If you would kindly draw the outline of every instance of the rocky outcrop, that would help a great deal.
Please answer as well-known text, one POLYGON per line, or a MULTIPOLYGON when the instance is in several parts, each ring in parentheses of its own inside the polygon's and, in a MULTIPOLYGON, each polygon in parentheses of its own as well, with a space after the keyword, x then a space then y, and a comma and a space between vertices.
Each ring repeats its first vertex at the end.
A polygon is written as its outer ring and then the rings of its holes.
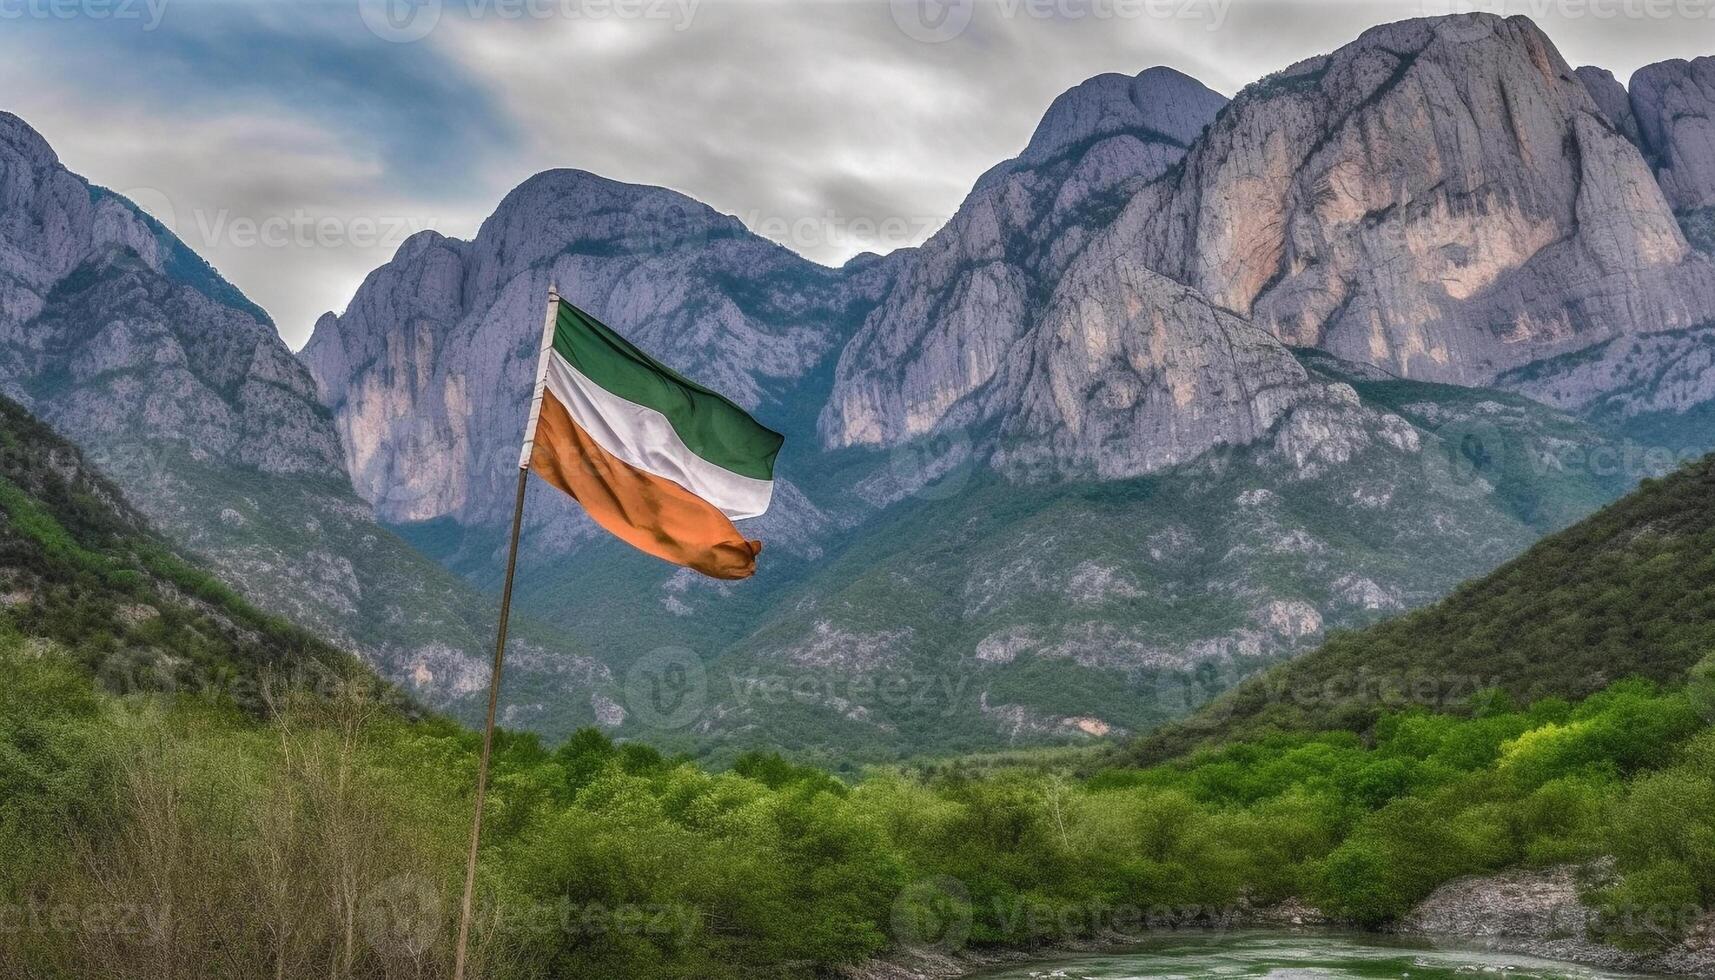
POLYGON ((991 382, 1014 353, 1013 347, 1035 324, 1065 267, 1137 189, 1173 167, 1226 101, 1188 76, 1157 67, 1132 78, 1110 74, 1093 78, 1055 100, 1020 157, 1000 164, 983 176, 948 225, 903 261, 890 291, 842 353, 834 387, 819 421, 823 441, 828 446, 894 445, 942 427, 971 422, 971 406, 959 403, 991 382))
POLYGON ((142 441, 177 443, 189 451, 277 474, 311 474, 340 480, 344 469, 338 442, 309 377, 281 342, 272 322, 174 237, 123 198, 91 186, 62 167, 47 143, 17 117, 0 112, 0 385, 41 417, 87 446, 142 441))
POLYGON ((1676 60, 1648 66, 1635 73, 1631 81, 1631 103, 1639 125, 1643 146, 1654 165, 1667 200, 1678 211, 1715 207, 1715 56, 1690 61, 1676 60))
MULTIPOLYGON (((340 432, 354 484, 385 520, 404 523, 447 517, 468 526, 504 523, 534 373, 547 287, 555 282, 563 295, 677 368, 722 391, 781 429, 814 412, 802 406, 802 382, 847 338, 850 313, 888 263, 879 259, 847 275, 820 267, 748 232, 739 221, 668 190, 618 183, 572 169, 541 173, 510 193, 470 243, 424 232, 406 242, 392 262, 370 275, 343 316, 325 315, 302 353, 340 432)), ((531 507, 536 545, 567 544, 590 528, 561 495, 543 493, 531 507)), ((793 542, 818 516, 790 491, 777 495, 781 510, 758 525, 776 545, 793 542)))
MULTIPOLYGON (((1340 392, 1311 383, 1302 366, 1273 338, 1231 315, 1213 308, 1202 296, 1141 267, 1133 257, 1103 239, 1090 248, 1063 280, 1039 325, 1009 353, 1005 369, 981 399, 978 421, 1000 420, 1001 443, 994 462, 1004 471, 1043 478, 1074 474, 1110 479, 1140 476, 1197 458, 1217 446, 1244 446, 1261 440, 1293 409, 1342 404, 1340 392)), ((1353 411, 1340 421, 1344 436, 1358 440, 1381 419, 1364 417, 1353 394, 1347 404, 1353 411)))
POLYGON ((43 308, 32 319, 16 325, 0 351, 0 375, 51 424, 86 445, 108 446, 129 442, 172 442, 199 459, 217 459, 272 475, 296 474, 343 480, 343 460, 337 439, 306 373, 281 343, 272 325, 245 310, 226 307, 193 288, 165 277, 128 247, 110 245, 98 248, 53 287, 43 308))
POLYGON ((1119 223, 1148 263, 1295 346, 1315 346, 1413 378, 1482 385, 1507 369, 1632 333, 1688 328, 1715 311, 1715 272, 1691 251, 1641 154, 1614 127, 1544 34, 1526 19, 1477 15, 1409 21, 1376 28, 1333 54, 1307 60, 1243 90, 1172 176, 1138 195, 1119 223))
MULTIPOLYGON (((1705 915, 1682 941, 1657 953, 1629 952, 1600 942, 1591 934, 1603 921, 1601 911, 1585 903, 1584 892, 1610 875, 1600 864, 1590 867, 1564 866, 1543 870, 1520 870, 1489 876, 1463 878, 1443 885, 1399 923, 1400 932, 1481 945, 1548 958, 1576 962, 1607 969, 1690 977, 1715 977, 1715 915, 1705 915)), ((1664 916, 1671 913, 1665 908, 1648 914, 1664 916)))
POLYGON ((1642 138, 1627 90, 1615 77, 1611 71, 1597 67, 1585 66, 1577 69, 1575 75, 1584 86, 1604 119, 1620 134, 1642 149, 1642 138))
POLYGON ((995 433, 974 448, 1014 479, 1038 481, 1074 476, 1123 480, 1188 462, 1218 446, 1248 446, 1271 432, 1292 410, 1315 403, 1329 409, 1329 445, 1363 440, 1380 420, 1357 411, 1356 400, 1313 382, 1278 340, 1147 267, 1132 238, 1106 228, 1114 212, 1087 207, 1103 195, 1127 197, 1166 172, 1220 109, 1223 100, 1178 73, 1156 69, 1132 79, 1110 75, 1090 80, 1057 100, 1023 154, 987 174, 951 223, 905 265, 891 293, 844 352, 820 429, 828 446, 895 445, 945 431, 995 433), (1104 188, 1087 186, 1090 155, 1116 138, 1127 140, 1133 154, 1126 181, 1104 188))

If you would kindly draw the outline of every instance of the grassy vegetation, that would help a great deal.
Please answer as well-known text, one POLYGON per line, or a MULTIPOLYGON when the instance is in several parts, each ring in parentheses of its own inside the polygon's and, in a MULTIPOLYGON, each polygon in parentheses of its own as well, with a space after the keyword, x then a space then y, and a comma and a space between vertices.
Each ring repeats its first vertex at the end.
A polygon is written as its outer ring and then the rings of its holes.
MULTIPOLYGON (((721 774, 586 730, 552 751, 528 735, 502 738, 484 862, 477 942, 482 977, 796 978, 915 943, 1025 946, 1153 922, 1231 922, 1257 906, 1299 897, 1355 924, 1381 925, 1403 914, 1438 885, 1461 874, 1615 857, 1615 875, 1590 893, 1623 943, 1652 947, 1671 940, 1684 920, 1627 915, 1632 908, 1709 907, 1715 889, 1715 737, 1688 695, 1628 681, 1578 705, 1551 699, 1520 710, 1492 697, 1469 719, 1412 711, 1384 716, 1369 744, 1348 733, 1298 734, 1210 750, 1164 766, 1109 769, 1078 781, 1051 767, 987 765, 981 773, 875 771, 852 783, 770 756, 749 754, 721 774)), ((291 699, 261 724, 208 699, 97 695, 67 658, 0 643, 0 667, 12 681, 0 699, 0 906, 68 927, 0 931, 0 967, 21 976, 382 977, 446 974, 476 746, 472 734, 444 722, 409 722, 360 698, 291 699), (133 930, 78 925, 117 909, 132 915, 133 930)))

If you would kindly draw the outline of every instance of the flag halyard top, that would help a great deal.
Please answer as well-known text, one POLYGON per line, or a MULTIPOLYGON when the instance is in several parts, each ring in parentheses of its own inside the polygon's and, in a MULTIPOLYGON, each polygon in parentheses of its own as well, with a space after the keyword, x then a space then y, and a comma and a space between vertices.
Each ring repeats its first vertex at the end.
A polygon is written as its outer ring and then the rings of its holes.
POLYGON ((784 437, 757 422, 732 401, 660 364, 602 323, 551 292, 529 422, 519 463, 579 500, 597 523, 632 545, 658 557, 724 579, 753 575, 761 543, 744 539, 731 522, 764 514, 772 498, 774 465, 784 437))

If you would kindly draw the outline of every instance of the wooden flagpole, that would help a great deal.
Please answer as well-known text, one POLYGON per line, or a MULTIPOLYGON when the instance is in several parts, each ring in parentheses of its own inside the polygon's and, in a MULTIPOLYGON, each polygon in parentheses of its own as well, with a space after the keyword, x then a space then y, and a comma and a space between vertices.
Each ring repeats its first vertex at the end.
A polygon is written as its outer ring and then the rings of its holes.
POLYGON ((453 980, 465 980, 468 948, 474 909, 476 873, 504 660, 517 557, 529 472, 529 458, 541 405, 541 391, 559 300, 556 285, 549 288, 548 310, 536 389, 521 456, 492 670, 465 881, 453 980))

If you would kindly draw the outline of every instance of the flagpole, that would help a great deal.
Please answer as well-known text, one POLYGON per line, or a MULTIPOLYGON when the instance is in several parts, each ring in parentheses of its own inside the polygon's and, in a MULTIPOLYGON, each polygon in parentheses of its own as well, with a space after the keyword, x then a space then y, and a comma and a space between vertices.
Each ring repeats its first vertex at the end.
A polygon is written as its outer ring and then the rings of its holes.
POLYGON ((461 912, 460 926, 455 958, 454 980, 465 980, 468 946, 473 916, 476 877, 479 850, 501 684, 519 541, 529 473, 529 457, 539 413, 544 371, 559 299, 556 286, 549 287, 548 313, 544 331, 544 346, 519 469, 489 693, 461 912))

